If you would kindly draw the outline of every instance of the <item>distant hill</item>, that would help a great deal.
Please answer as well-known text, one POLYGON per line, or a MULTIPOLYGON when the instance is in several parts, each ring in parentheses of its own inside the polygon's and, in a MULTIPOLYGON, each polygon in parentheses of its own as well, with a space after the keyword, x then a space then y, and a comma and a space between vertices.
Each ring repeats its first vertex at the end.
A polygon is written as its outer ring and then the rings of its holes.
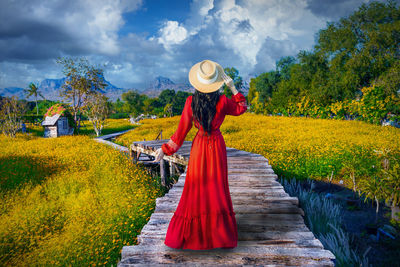
POLYGON ((141 93, 148 95, 150 97, 155 98, 153 97, 158 97, 161 92, 166 89, 171 89, 175 91, 175 92, 179 91, 183 91, 192 93, 194 92, 194 88, 188 83, 184 83, 176 84, 171 80, 168 78, 160 76, 157 76, 154 81, 149 84, 147 88, 141 91, 141 93))
MULTIPOLYGON (((188 83, 175 83, 167 77, 157 76, 146 88, 142 89, 136 89, 140 93, 148 96, 153 98, 158 97, 161 92, 166 89, 171 89, 175 91, 183 91, 193 93, 195 89, 188 83)), ((62 86, 67 78, 62 78, 60 79, 46 79, 42 81, 39 85, 39 89, 46 99, 51 100, 63 100, 59 95, 62 86)), ((113 85, 105 79, 104 81, 107 85, 104 91, 106 95, 111 101, 115 102, 119 97, 121 100, 121 95, 125 92, 135 89, 131 88, 119 88, 113 85)), ((23 88, 13 87, 6 88, 0 88, 0 96, 16 96, 20 99, 26 99, 26 96, 24 95, 23 88)), ((248 90, 248 81, 244 81, 244 88, 242 88, 242 92, 247 96, 248 90)), ((35 100, 31 96, 28 100, 35 100)))
MULTIPOLYGON (((60 79, 46 79, 42 81, 39 85, 39 89, 45 98, 49 100, 62 100, 62 97, 60 97, 61 88, 67 78, 62 78, 60 79)), ((122 93, 134 89, 129 89, 119 88, 113 85, 105 79, 104 81, 107 85, 104 91, 107 97, 109 97, 111 101, 116 102, 117 98, 121 98, 122 93)), ((26 96, 24 94, 24 88, 10 87, 1 89, 0 90, 0 95, 5 96, 16 96, 20 99, 26 99, 26 96)), ((28 100, 35 100, 31 96, 28 100)))
MULTIPOLYGON (((142 91, 140 92, 147 95, 150 97, 158 97, 158 96, 163 90, 167 89, 171 89, 175 91, 175 92, 179 91, 183 91, 191 93, 194 93, 194 88, 188 83, 180 83, 176 84, 171 80, 168 78, 160 76, 159 76, 155 78, 155 80, 151 83, 150 83, 148 87, 142 91)), ((249 83, 250 79, 248 80, 244 80, 243 83, 243 87, 241 90, 245 96, 248 94, 249 87, 249 83)))

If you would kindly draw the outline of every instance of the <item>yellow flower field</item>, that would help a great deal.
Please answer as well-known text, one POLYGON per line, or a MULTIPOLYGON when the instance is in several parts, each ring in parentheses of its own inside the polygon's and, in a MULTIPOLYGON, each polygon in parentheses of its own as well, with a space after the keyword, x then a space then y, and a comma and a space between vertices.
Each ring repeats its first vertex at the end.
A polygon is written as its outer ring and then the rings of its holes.
MULTIPOLYGON (((389 126, 383 127, 359 121, 352 121, 325 119, 315 119, 303 117, 291 117, 258 115, 247 112, 240 116, 227 116, 221 127, 222 132, 227 146, 242 150, 260 154, 266 157, 276 173, 282 175, 300 178, 310 177, 316 179, 324 178, 334 172, 334 177, 338 178, 344 160, 361 154, 367 163, 367 158, 376 159, 374 149, 380 150, 384 148, 390 148, 393 154, 400 156, 400 129, 389 126)), ((159 131, 163 129, 163 139, 169 139, 178 126, 180 116, 175 116, 170 118, 148 119, 140 121, 144 124, 134 130, 117 138, 117 142, 128 145, 135 141, 155 139, 159 131)), ((197 130, 193 125, 185 140, 192 141, 197 130)))
MULTIPOLYGON (((0 136, 0 261, 5 265, 81 265, 88 266, 116 264, 120 256, 122 246, 137 244, 136 237, 147 222, 155 206, 155 199, 165 193, 158 182, 143 169, 131 163, 117 151, 105 145, 97 143, 88 136, 82 135, 46 139, 35 136, 18 134, 16 139, 0 136)), ((333 171, 335 180, 345 178, 344 161, 357 161, 370 172, 374 165, 380 164, 374 151, 389 148, 396 157, 400 157, 400 129, 373 125, 358 121, 347 121, 293 117, 265 116, 246 113, 239 117, 227 116, 221 128, 227 146, 264 155, 269 161, 277 174, 302 178, 323 179, 333 171)), ((142 124, 132 131, 118 138, 116 142, 128 145, 136 140, 153 140, 163 129, 163 139, 168 139, 175 131, 179 123, 180 115, 170 118, 151 119, 141 120, 142 124)), ((113 129, 123 130, 130 125, 115 119, 113 129)), ((194 126, 185 139, 191 141, 195 135, 197 130, 194 126)))
POLYGON ((161 187, 145 170, 131 163, 119 152, 110 147, 96 142, 87 136, 67 136, 47 139, 19 134, 15 139, 0 136, 0 195, 0 262, 4 265, 20 266, 25 265, 34 266, 71 265, 88 266, 116 264, 123 245, 136 244, 136 237, 147 222, 155 206, 155 199, 163 194, 161 187))

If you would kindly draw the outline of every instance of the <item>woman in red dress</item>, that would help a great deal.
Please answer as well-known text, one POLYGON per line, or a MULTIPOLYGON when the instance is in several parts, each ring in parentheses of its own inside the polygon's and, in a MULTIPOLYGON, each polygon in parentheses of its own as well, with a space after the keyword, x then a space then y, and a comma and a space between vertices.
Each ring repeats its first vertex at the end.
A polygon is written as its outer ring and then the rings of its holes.
POLYGON ((179 150, 193 123, 198 130, 192 142, 191 151, 186 172, 186 178, 182 194, 176 210, 169 224, 164 244, 172 248, 179 248, 197 250, 220 248, 233 248, 237 246, 238 236, 237 225, 230 194, 228 182, 227 161, 227 155, 225 142, 220 130, 221 125, 226 115, 238 116, 244 113, 247 109, 245 97, 237 91, 231 78, 225 74, 223 68, 218 64, 209 60, 205 60, 194 65, 189 72, 189 81, 195 89, 195 93, 187 97, 178 127, 167 143, 163 144, 156 152, 155 162, 161 160, 164 155, 171 155, 179 150), (231 99, 218 91, 225 82, 233 94, 231 99))

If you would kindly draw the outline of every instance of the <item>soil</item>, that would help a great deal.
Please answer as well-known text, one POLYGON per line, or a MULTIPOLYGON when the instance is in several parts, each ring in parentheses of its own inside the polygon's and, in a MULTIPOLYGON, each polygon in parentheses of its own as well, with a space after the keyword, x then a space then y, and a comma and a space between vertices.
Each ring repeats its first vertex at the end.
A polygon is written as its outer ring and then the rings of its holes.
MULTIPOLYGON (((353 191, 337 183, 330 184, 322 181, 314 181, 314 185, 312 191, 318 193, 325 195, 331 193, 333 201, 341 207, 342 215, 342 227, 352 238, 352 247, 362 256, 369 247, 371 248, 367 254, 368 261, 373 266, 386 266, 384 267, 400 266, 400 229, 397 229, 396 239, 392 239, 382 234, 379 235, 379 240, 376 240, 376 235, 367 234, 367 228, 369 224, 375 224, 376 208, 376 203, 369 200, 365 203, 363 197, 360 198, 357 193, 355 199, 353 191), (349 202, 348 199, 354 199, 349 202)), ((382 202, 380 202, 377 225, 380 227, 384 226, 385 224, 394 226, 390 224, 391 209, 382 202)), ((309 184, 304 182, 300 185, 305 189, 309 189, 309 184)))

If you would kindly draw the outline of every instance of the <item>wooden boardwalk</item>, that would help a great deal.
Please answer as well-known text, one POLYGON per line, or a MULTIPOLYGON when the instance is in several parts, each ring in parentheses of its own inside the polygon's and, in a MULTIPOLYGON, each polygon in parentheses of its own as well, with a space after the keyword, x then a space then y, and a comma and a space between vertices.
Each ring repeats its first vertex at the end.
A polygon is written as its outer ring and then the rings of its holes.
MULTIPOLYGON (((185 182, 186 172, 181 175, 178 180, 165 196, 156 199, 156 207, 148 222, 143 228, 138 238, 139 244, 134 246, 123 246, 121 260, 118 264, 119 267, 132 266, 184 266, 241 266, 245 265, 272 266, 333 266, 335 257, 329 250, 325 250, 321 243, 306 226, 303 219, 304 212, 298 205, 298 198, 289 196, 284 190, 283 186, 277 181, 277 176, 269 164, 267 159, 261 155, 238 150, 227 147, 229 187, 238 226, 238 246, 232 249, 188 250, 170 248, 164 244, 167 228, 180 199, 185 182)), ((135 142, 134 146, 146 150, 150 154, 168 140, 159 140, 157 141, 149 141, 135 142)), ((187 162, 190 152, 191 142, 185 141, 177 153, 170 160, 176 157, 182 161, 183 157, 187 162)))

